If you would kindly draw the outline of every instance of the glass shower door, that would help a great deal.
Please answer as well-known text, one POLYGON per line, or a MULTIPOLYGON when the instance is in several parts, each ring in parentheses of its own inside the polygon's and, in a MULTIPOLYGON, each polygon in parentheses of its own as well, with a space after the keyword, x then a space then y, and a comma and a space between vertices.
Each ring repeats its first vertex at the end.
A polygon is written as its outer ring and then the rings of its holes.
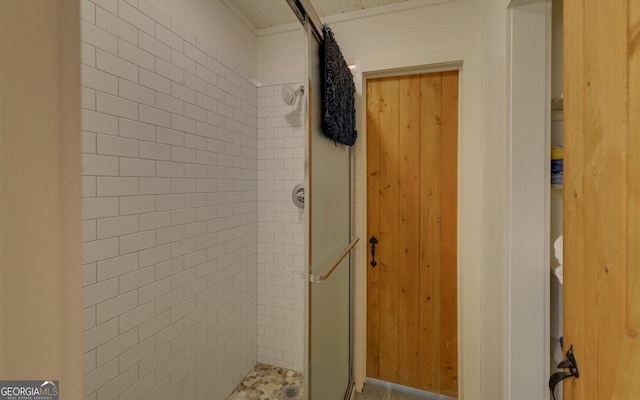
POLYGON ((308 63, 309 69, 308 112, 307 171, 306 177, 307 197, 306 201, 308 224, 307 246, 309 271, 308 344, 308 400, 342 400, 351 392, 351 341, 350 330, 351 284, 350 251, 354 244, 351 240, 350 152, 347 146, 337 145, 322 133, 321 122, 321 86, 319 48, 319 39, 313 28, 306 22, 309 50, 308 63))

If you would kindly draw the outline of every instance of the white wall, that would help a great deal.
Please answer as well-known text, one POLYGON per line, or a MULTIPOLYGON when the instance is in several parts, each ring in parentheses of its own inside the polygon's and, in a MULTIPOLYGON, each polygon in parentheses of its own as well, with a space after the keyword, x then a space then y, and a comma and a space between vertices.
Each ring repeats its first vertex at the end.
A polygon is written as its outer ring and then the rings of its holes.
POLYGON ((508 65, 509 69, 509 96, 507 139, 510 151, 507 164, 508 177, 507 182, 508 237, 506 242, 507 262, 511 267, 507 272, 506 313, 508 332, 507 365, 519 365, 523 359, 529 362, 519 367, 507 369, 508 398, 533 399, 548 398, 549 394, 545 384, 549 376, 549 262, 549 183, 550 167, 549 163, 550 89, 550 2, 544 1, 515 3, 510 13, 508 65))
POLYGON ((306 35, 300 23, 297 27, 292 30, 279 33, 260 36, 257 43, 258 51, 258 77, 261 85, 280 84, 287 82, 294 82, 302 79, 301 76, 306 76, 307 66, 307 40, 306 35))
POLYGON ((56 379, 62 386, 62 397, 69 399, 82 399, 82 317, 80 222, 80 120, 80 97, 79 4, 64 0, 41 2, 0 2, 0 51, 2 59, 0 64, 0 377, 5 388, 7 380, 56 379))
POLYGON ((484 143, 483 182, 485 203, 483 209, 484 223, 489 233, 483 240, 483 255, 487 277, 495 276, 500 279, 484 279, 483 302, 497 305, 495 309, 485 309, 486 322, 501 327, 495 338, 486 337, 483 344, 485 369, 500 364, 503 372, 488 382, 488 389, 496 388, 501 398, 535 399, 548 398, 548 353, 548 236, 548 166, 549 86, 550 22, 547 18, 548 2, 533 0, 512 1, 493 0, 483 3, 483 117, 484 143))
POLYGON ((553 0, 552 3, 552 67, 551 86, 551 97, 554 98, 561 95, 563 92, 563 8, 564 0, 553 0))
POLYGON ((151 0, 163 10, 165 15, 170 15, 188 25, 191 30, 199 33, 201 38, 213 49, 218 49, 222 52, 217 57, 227 66, 249 78, 255 78, 257 74, 257 40, 255 34, 220 0, 151 0))
MULTIPOLYGON (((504 276, 507 268, 505 251, 506 235, 506 182, 508 174, 506 157, 509 151, 506 138, 506 126, 507 90, 506 86, 507 68, 507 12, 508 0, 484 0, 480 12, 482 20, 481 42, 482 55, 482 93, 483 113, 481 125, 483 130, 482 147, 483 156, 482 167, 482 207, 483 233, 481 237, 483 274, 482 287, 483 324, 489 328, 482 340, 482 370, 496 372, 484 374, 481 399, 510 399, 504 391, 505 375, 511 367, 505 358, 506 337, 504 323, 506 282, 504 276)), ((519 364, 512 367, 519 368, 519 364)))
MULTIPOLYGON (((81 0, 82 161, 84 297, 84 386, 86 399, 225 399, 256 361, 257 277, 257 87, 235 71, 206 41, 174 16, 169 17, 151 1, 81 0)), ((252 58, 239 48, 233 54, 239 59, 252 58)))
MULTIPOLYGON (((438 4, 417 8, 413 8, 388 14, 375 15, 343 20, 338 17, 330 17, 325 19, 332 29, 348 64, 392 57, 410 56, 422 53, 476 45, 480 43, 477 34, 480 28, 476 0, 445 0, 438 4)), ((400 65, 407 65, 406 61, 400 59, 395 62, 400 65)))

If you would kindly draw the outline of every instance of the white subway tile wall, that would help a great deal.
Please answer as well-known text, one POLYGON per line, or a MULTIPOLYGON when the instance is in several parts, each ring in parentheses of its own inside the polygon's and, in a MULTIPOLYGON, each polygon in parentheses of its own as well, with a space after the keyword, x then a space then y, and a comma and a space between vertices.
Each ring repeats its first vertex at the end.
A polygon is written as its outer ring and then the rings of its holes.
POLYGON ((262 286, 272 298, 270 305, 258 306, 258 89, 251 81, 237 74, 195 33, 147 0, 81 0, 82 168, 82 188, 84 284, 84 368, 85 398, 98 400, 177 399, 224 400, 258 359, 258 308, 271 320, 267 332, 274 337, 274 345, 267 350, 273 360, 301 368, 301 296, 296 303, 291 297, 301 289, 301 283, 281 281, 301 258, 301 242, 294 240, 295 213, 283 208, 278 213, 290 213, 287 222, 272 214, 269 224, 279 224, 287 237, 274 236, 265 255, 278 245, 281 252, 273 255, 271 263, 283 261, 279 277, 271 264, 260 264, 262 273, 273 277, 273 288, 281 288, 278 297, 262 286), (292 346, 283 346, 290 330, 300 334, 292 341, 300 360, 293 361, 292 346))
POLYGON ((285 105, 280 95, 282 84, 263 86, 258 89, 258 309, 258 361, 299 371, 303 370, 304 323, 303 318, 303 288, 304 280, 300 277, 304 268, 304 212, 292 203, 291 192, 296 185, 304 182, 304 106, 301 99, 293 106, 285 105))

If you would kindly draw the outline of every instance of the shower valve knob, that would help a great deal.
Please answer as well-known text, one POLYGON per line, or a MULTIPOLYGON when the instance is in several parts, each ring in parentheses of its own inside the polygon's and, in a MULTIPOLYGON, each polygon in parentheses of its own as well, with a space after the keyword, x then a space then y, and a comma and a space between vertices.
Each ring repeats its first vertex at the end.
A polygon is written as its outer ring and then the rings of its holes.
POLYGON ((294 188, 292 192, 292 200, 295 205, 299 208, 304 208, 305 198, 305 190, 303 184, 299 184, 294 187, 294 188))

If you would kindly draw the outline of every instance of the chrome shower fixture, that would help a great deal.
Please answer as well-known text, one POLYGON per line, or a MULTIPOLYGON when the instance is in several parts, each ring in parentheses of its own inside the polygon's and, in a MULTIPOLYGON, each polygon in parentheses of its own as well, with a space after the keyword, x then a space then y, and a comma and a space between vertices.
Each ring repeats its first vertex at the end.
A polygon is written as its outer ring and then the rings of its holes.
POLYGON ((293 188, 292 195, 292 200, 295 205, 299 208, 303 209, 304 208, 305 198, 305 192, 304 185, 302 184, 298 184, 293 188))
POLYGON ((291 85, 286 84, 282 86, 281 96, 286 105, 294 105, 298 97, 304 95, 304 85, 300 85, 295 91, 291 85))

